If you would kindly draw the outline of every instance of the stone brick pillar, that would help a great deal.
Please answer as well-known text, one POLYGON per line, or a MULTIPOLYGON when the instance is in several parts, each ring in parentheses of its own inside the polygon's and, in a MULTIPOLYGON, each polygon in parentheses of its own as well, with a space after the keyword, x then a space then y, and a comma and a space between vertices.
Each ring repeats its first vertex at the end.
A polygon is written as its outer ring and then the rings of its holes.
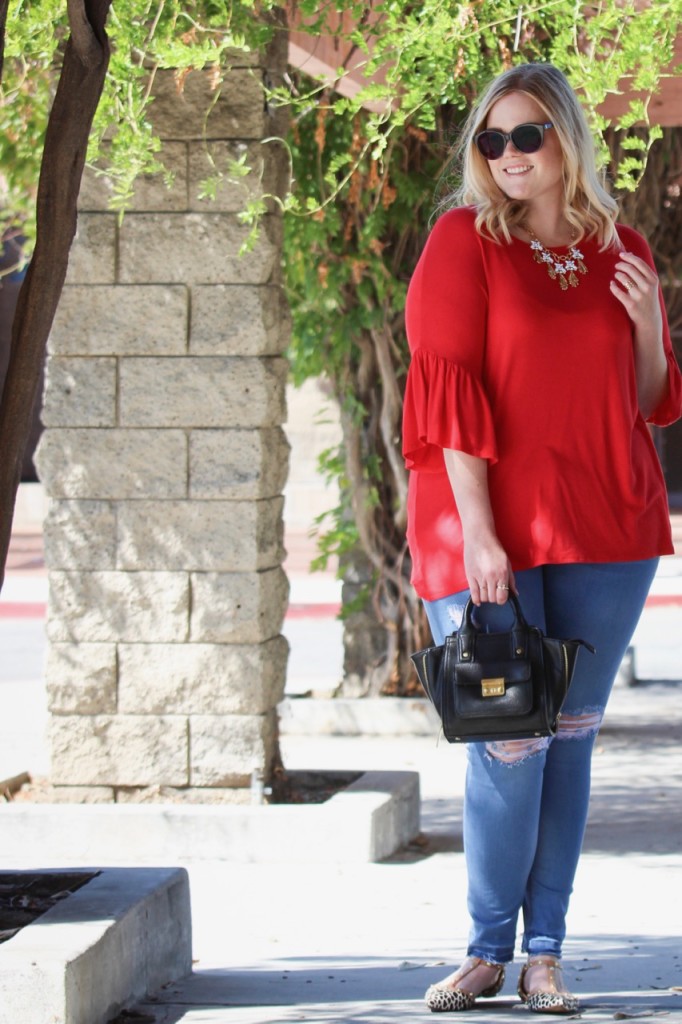
POLYGON ((108 180, 90 174, 82 187, 78 236, 51 341, 39 469, 51 502, 44 533, 50 584, 47 669, 53 782, 67 800, 138 800, 170 797, 193 801, 246 799, 253 770, 269 772, 278 757, 276 709, 284 688, 288 644, 280 632, 289 591, 282 565, 282 490, 287 475, 288 447, 283 431, 289 321, 280 283, 281 221, 275 209, 266 216, 254 251, 238 255, 247 232, 235 216, 244 203, 244 187, 223 187, 214 200, 199 199, 199 183, 246 149, 254 166, 254 187, 275 191, 282 176, 283 146, 259 141, 282 133, 281 115, 266 110, 262 76, 283 71, 287 41, 282 37, 264 57, 237 55, 224 87, 216 94, 209 73, 192 72, 180 91, 171 72, 155 76, 153 118, 163 142, 162 159, 175 175, 171 190, 159 179, 142 180, 122 224, 107 208, 108 180))

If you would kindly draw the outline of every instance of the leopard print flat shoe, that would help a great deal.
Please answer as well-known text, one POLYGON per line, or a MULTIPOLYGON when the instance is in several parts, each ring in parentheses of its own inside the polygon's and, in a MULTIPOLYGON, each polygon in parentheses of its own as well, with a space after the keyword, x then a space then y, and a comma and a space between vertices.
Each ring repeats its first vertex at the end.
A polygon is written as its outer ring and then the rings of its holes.
POLYGON ((552 956, 536 956, 529 958, 521 971, 518 984, 518 994, 529 1010, 536 1013, 563 1014, 573 1014, 579 1010, 579 1002, 577 998, 565 989, 563 985, 560 960, 552 956), (526 990, 525 984, 527 971, 536 966, 543 966, 547 969, 548 980, 544 988, 536 990, 530 993, 526 990))
POLYGON ((455 1012, 472 1010, 478 997, 489 998, 498 994, 504 984, 505 974, 505 966, 492 963, 477 957, 468 957, 456 973, 438 984, 430 986, 425 995, 426 1006, 433 1012, 455 1012), (492 981, 483 990, 475 991, 478 986, 473 975, 478 967, 494 968, 497 972, 492 981), (470 978, 466 988, 461 985, 465 978, 470 978))

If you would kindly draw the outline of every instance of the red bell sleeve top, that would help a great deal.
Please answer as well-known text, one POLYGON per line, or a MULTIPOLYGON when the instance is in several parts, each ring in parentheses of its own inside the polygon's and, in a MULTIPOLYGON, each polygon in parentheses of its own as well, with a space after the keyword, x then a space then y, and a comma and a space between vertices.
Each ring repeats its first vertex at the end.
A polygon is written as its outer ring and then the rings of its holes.
MULTIPOLYGON (((461 524, 444 464, 443 448, 456 449, 488 460, 489 489, 497 533, 516 571, 551 563, 629 561, 673 553, 667 498, 661 467, 649 432, 638 407, 631 320, 609 288, 619 249, 600 252, 599 242, 583 240, 579 246, 589 272, 565 292, 534 259, 529 245, 521 240, 498 244, 477 234, 473 209, 459 208, 443 215, 433 228, 409 286, 405 323, 412 355, 404 401, 403 452, 410 475, 408 498, 408 539, 413 564, 412 581, 421 598, 434 600, 466 588, 461 524)), ((669 368, 667 393, 648 421, 662 426, 675 421, 682 411, 682 379, 672 348, 664 310, 664 342, 669 368)), ((622 246, 653 265, 648 245, 634 229, 618 226, 622 246)))

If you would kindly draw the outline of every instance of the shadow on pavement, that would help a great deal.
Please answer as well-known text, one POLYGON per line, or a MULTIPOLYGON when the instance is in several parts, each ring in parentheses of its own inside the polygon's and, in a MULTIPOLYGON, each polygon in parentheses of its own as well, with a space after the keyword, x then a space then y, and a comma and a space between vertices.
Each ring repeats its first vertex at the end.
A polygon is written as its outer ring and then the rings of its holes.
MULTIPOLYGON (((231 1008, 235 1015, 219 1019, 268 1024, 293 1020, 336 1022, 377 1022, 414 1020, 426 1012, 421 999, 426 988, 450 969, 431 966, 416 961, 405 971, 395 959, 368 956, 364 958, 291 958, 268 964, 266 968, 198 971, 184 981, 168 987, 155 1004, 148 1002, 138 1008, 152 1013, 156 1024, 176 1024, 193 1007, 192 1022, 214 1019, 201 1014, 201 1009, 231 1008), (286 1011, 298 1007, 298 1015, 286 1011)), ((591 949, 590 958, 570 954, 564 959, 567 985, 581 998, 581 1020, 626 1019, 633 1015, 664 1016, 672 1023, 682 1020, 682 994, 672 990, 682 984, 682 957, 678 941, 669 937, 631 937, 625 944, 622 936, 606 935, 577 936, 570 945, 591 949)), ((527 1018, 515 993, 519 964, 510 968, 503 992, 495 999, 482 1002, 477 1010, 494 1022, 527 1018)))

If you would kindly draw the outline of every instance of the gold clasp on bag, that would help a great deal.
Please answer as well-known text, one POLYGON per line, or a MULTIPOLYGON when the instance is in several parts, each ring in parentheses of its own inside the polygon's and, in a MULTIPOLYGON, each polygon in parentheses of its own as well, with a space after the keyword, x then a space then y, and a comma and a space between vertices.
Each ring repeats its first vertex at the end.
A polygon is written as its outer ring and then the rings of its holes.
POLYGON ((504 696, 505 692, 505 681, 503 677, 498 677, 496 678, 485 678, 481 680, 482 692, 482 697, 504 696))

